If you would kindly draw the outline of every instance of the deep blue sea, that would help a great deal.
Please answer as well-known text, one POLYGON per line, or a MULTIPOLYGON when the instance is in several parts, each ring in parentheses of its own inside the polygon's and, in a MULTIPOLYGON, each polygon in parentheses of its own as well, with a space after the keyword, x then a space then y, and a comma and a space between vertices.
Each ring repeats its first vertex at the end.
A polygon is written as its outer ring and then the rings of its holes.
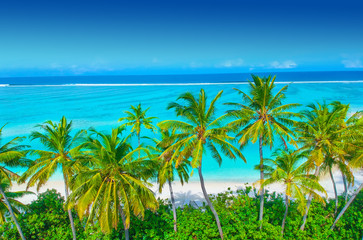
MULTIPOLYGON (((169 102, 176 100, 177 96, 184 92, 189 91, 196 93, 203 88, 211 100, 220 90, 224 90, 222 97, 217 104, 217 115, 224 114, 228 107, 223 105, 224 102, 237 102, 242 100, 233 88, 238 88, 244 91, 248 91, 248 81, 250 74, 181 75, 124 76, 42 77, 16 78, 0 78, 0 125, 7 124, 3 132, 3 142, 7 141, 16 136, 27 136, 31 131, 35 130, 34 126, 47 120, 58 121, 64 115, 69 119, 73 121, 75 129, 86 129, 92 126, 100 130, 109 131, 120 123, 116 121, 124 115, 123 111, 134 105, 141 103, 144 108, 149 107, 148 116, 157 116, 159 121, 176 118, 174 111, 167 111, 166 107, 169 102)), ((352 112, 363 109, 363 71, 351 72, 304 72, 272 73, 276 75, 277 90, 289 83, 287 94, 286 103, 300 103, 305 105, 310 103, 335 100, 350 104, 352 112)), ((206 155, 203 168, 206 180, 251 181, 258 179, 258 172, 252 169, 258 162, 258 150, 256 145, 248 145, 243 152, 247 159, 247 165, 241 160, 234 161, 224 157, 221 167, 206 155)), ((141 134, 153 137, 154 135, 145 129, 141 134)), ((39 147, 37 143, 29 143, 35 148, 39 147)), ((270 73, 256 73, 262 76, 270 73)), ((266 158, 270 152, 266 148, 266 158)), ((20 168, 14 170, 21 172, 20 168)), ((192 179, 197 179, 195 174, 192 179)), ((60 173, 57 178, 61 177, 60 173)))

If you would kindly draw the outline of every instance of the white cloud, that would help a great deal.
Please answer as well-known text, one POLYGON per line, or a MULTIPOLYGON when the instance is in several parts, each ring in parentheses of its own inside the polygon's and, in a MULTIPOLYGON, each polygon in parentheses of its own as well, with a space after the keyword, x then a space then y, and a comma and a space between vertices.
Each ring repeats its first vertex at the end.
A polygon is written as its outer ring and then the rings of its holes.
POLYGON ((244 64, 244 63, 243 59, 238 58, 240 59, 228 60, 227 60, 221 63, 215 65, 215 67, 223 68, 227 68, 243 66, 244 64))
POLYGON ((363 64, 360 60, 356 59, 358 60, 343 60, 342 63, 343 64, 345 68, 363 68, 363 64))
POLYGON ((287 69, 296 68, 297 66, 297 65, 294 61, 290 60, 286 60, 288 61, 281 62, 277 61, 272 61, 274 62, 270 63, 270 67, 272 68, 279 69, 287 69))

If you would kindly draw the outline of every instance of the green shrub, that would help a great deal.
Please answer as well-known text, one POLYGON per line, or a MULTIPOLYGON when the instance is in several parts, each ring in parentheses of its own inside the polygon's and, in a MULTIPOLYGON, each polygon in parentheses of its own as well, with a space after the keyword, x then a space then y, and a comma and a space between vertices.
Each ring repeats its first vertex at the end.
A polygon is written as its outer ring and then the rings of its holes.
MULTIPOLYGON (((273 193, 266 193, 264 213, 263 230, 259 230, 258 216, 259 206, 259 198, 249 197, 256 193, 252 188, 235 192, 229 191, 210 197, 219 215, 226 240, 249 239, 264 239, 268 240, 283 239, 299 240, 334 239, 361 239, 363 231, 363 192, 359 193, 354 202, 340 220, 333 232, 330 228, 334 220, 334 200, 328 201, 326 205, 313 201, 309 213, 305 230, 300 232, 299 228, 302 222, 302 216, 294 202, 291 201, 283 238, 281 234, 281 224, 285 209, 283 196, 273 193)), ((160 208, 155 212, 146 210, 144 220, 134 216, 131 218, 130 239, 181 240, 207 240, 220 239, 217 227, 212 213, 206 204, 198 208, 187 205, 177 209, 178 225, 178 232, 174 234, 173 225, 173 217, 170 202, 159 200, 160 208)), ((27 212, 17 217, 27 239, 71 239, 72 235, 67 212, 63 209, 64 199, 54 190, 50 190, 39 195, 37 200, 31 203, 27 212)), ((124 232, 121 220, 118 229, 109 234, 102 233, 97 223, 88 225, 84 230, 85 219, 81 222, 73 212, 78 239, 102 240, 124 239, 124 232)), ((0 239, 18 239, 18 232, 10 221, 0 226, 0 239)), ((344 205, 344 199, 339 197, 339 211, 344 205)))

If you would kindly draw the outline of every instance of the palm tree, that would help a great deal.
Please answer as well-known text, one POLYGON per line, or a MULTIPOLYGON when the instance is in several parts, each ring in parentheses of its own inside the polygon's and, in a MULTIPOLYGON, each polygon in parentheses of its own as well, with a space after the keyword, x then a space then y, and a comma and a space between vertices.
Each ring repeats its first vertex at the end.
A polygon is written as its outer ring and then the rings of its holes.
MULTIPOLYGON (((226 103, 226 105, 230 105, 238 109, 229 111, 228 114, 236 119, 229 124, 239 127, 243 127, 237 136, 240 136, 239 142, 243 148, 250 140, 253 143, 259 142, 259 148, 260 162, 259 166, 260 172, 260 181, 262 182, 264 178, 263 146, 270 146, 271 149, 275 141, 273 137, 277 136, 282 140, 287 148, 286 140, 295 145, 294 139, 295 135, 291 127, 295 124, 295 120, 291 119, 299 115, 290 110, 300 105, 295 103, 282 105, 288 86, 283 86, 274 96, 273 91, 275 87, 275 78, 270 76, 261 78, 252 74, 253 82, 249 82, 249 95, 241 90, 235 89, 238 93, 242 95, 242 103, 226 103)), ((264 202, 264 188, 261 186, 260 195, 260 209, 259 213, 260 229, 262 229, 263 212, 264 202)))
POLYGON ((215 103, 220 98, 223 91, 220 91, 212 101, 208 107, 207 102, 207 98, 203 89, 201 89, 198 97, 195 97, 192 93, 188 92, 180 95, 177 100, 184 101, 181 103, 173 102, 168 105, 167 109, 175 109, 176 115, 186 121, 170 120, 162 121, 157 125, 163 130, 168 130, 175 133, 172 138, 175 139, 175 143, 168 147, 161 156, 163 158, 171 156, 170 160, 175 162, 177 168, 182 162, 191 157, 191 166, 198 169, 201 186, 204 197, 214 216, 219 230, 220 236, 223 240, 223 233, 218 215, 213 206, 206 190, 202 173, 202 161, 204 153, 209 149, 212 153, 212 157, 221 165, 222 159, 220 152, 216 147, 220 148, 222 153, 228 157, 234 159, 239 157, 246 161, 240 150, 229 142, 235 139, 227 134, 234 128, 228 127, 224 124, 225 119, 223 116, 215 119, 215 103))
MULTIPOLYGON (((3 183, 8 183, 10 187, 12 180, 17 179, 19 176, 6 167, 25 166, 25 161, 22 159, 24 155, 23 150, 26 146, 24 145, 19 145, 19 143, 23 138, 17 137, 3 145, 0 143, 0 164, 1 162, 0 169, 0 194, 9 212, 11 217, 15 224, 18 230, 20 236, 22 240, 26 239, 19 224, 17 220, 14 212, 12 208, 11 203, 13 203, 11 199, 8 199, 7 187, 3 183)), ((5 125, 0 128, 0 141, 1 143, 1 139, 2 131, 5 125)))
MULTIPOLYGON (((65 187, 65 194, 66 200, 69 196, 69 179, 80 167, 76 160, 82 157, 81 151, 83 146, 82 143, 84 139, 84 131, 78 131, 73 137, 71 136, 72 126, 72 121, 68 122, 64 115, 59 123, 48 121, 36 126, 44 131, 42 132, 35 131, 30 134, 30 140, 39 140, 44 147, 45 150, 31 150, 30 154, 38 157, 29 168, 21 177, 20 181, 25 182, 28 178, 27 188, 37 185, 37 191, 48 181, 50 177, 54 175, 58 169, 62 170, 65 187)), ((75 240, 76 238, 76 233, 72 214, 70 209, 68 213, 72 230, 73 238, 75 240)))
MULTIPOLYGON (((290 150, 278 150, 272 155, 276 157, 275 160, 269 159, 265 160, 268 166, 265 166, 266 175, 268 178, 263 180, 261 186, 262 187, 275 183, 279 183, 283 185, 285 189, 285 206, 286 204, 285 212, 282 223, 282 229, 281 234, 283 235, 290 199, 294 199, 299 202, 298 208, 302 214, 304 212, 306 205, 305 195, 308 193, 312 194, 319 200, 324 201, 316 191, 327 194, 322 186, 318 183, 317 178, 313 175, 306 174, 306 164, 299 164, 306 156, 306 154, 290 150)), ((259 180, 258 183, 261 183, 259 180)))
MULTIPOLYGON (((336 103, 322 104, 317 103, 308 105, 309 110, 303 110, 301 113, 302 121, 296 124, 296 130, 299 136, 297 141, 302 147, 298 150, 308 152, 308 161, 310 164, 310 169, 316 169, 314 174, 317 178, 322 170, 327 170, 330 174, 334 188, 336 197, 336 209, 338 204, 335 183, 332 173, 332 166, 337 165, 342 172, 347 176, 347 180, 351 182, 353 178, 351 171, 347 165, 347 161, 349 157, 349 152, 356 148, 352 141, 356 136, 357 131, 351 126, 350 121, 344 122, 345 118, 347 114, 347 110, 345 106, 336 103)), ((303 222, 300 229, 304 230, 308 213, 313 196, 310 194, 307 202, 306 212, 303 218, 303 222)))
MULTIPOLYGON (((175 174, 177 174, 179 178, 182 185, 189 180, 189 174, 188 167, 190 164, 187 159, 180 163, 176 168, 175 161, 171 161, 171 151, 169 154, 165 154, 160 160, 160 167, 158 171, 157 178, 159 185, 159 191, 161 194, 162 189, 166 182, 168 183, 170 194, 172 206, 173 215, 174 219, 174 231, 177 232, 177 220, 175 200, 173 191, 172 187, 172 183, 175 178, 175 174)), ((161 140, 157 139, 152 139, 156 147, 150 146, 154 153, 155 151, 156 158, 159 158, 166 149, 171 146, 174 141, 169 139, 173 138, 168 131, 160 131, 161 136, 161 140)))
POLYGON ((333 107, 332 111, 341 111, 341 119, 337 119, 337 124, 334 135, 337 139, 337 145, 333 149, 332 156, 326 158, 322 167, 322 170, 328 171, 332 181, 335 197, 335 208, 334 215, 338 214, 337 213, 338 205, 338 197, 336 185, 333 175, 332 170, 335 166, 339 169, 343 177, 343 181, 345 189, 345 196, 347 193, 347 183, 350 184, 354 181, 354 178, 352 170, 349 165, 351 158, 357 150, 357 145, 353 142, 359 134, 363 127, 355 124, 357 116, 361 114, 360 112, 354 113, 351 117, 347 118, 349 111, 349 104, 346 105, 336 101, 329 104, 333 107))
MULTIPOLYGON (((352 159, 349 164, 351 168, 363 169, 363 112, 361 111, 356 113, 349 118, 349 124, 355 126, 354 129, 354 133, 355 139, 351 142, 359 149, 351 153, 352 159)), ((343 215, 349 207, 359 193, 363 188, 363 183, 361 183, 359 187, 356 189, 355 193, 351 196, 349 200, 345 205, 336 218, 332 226, 331 225, 331 230, 333 230, 339 220, 343 215)))
POLYGON ((141 103, 135 107, 131 104, 131 110, 133 111, 124 111, 124 113, 128 116, 124 117, 123 117, 118 120, 120 122, 126 122, 121 125, 123 127, 132 126, 131 131, 131 132, 136 134, 138 139, 138 146, 140 146, 141 136, 141 128, 143 127, 147 129, 149 129, 153 131, 156 129, 152 124, 152 120, 157 118, 155 117, 146 117, 146 114, 149 109, 148 107, 146 110, 142 110, 141 105, 141 103))
POLYGON ((125 231, 125 236, 127 240, 129 239, 129 235, 130 217, 132 212, 137 216, 143 217, 146 209, 154 210, 159 206, 152 192, 149 188, 152 185, 146 181, 154 174, 155 163, 145 157, 137 158, 134 156, 136 152, 147 151, 147 149, 138 149, 132 150, 131 146, 126 139, 121 138, 122 128, 117 128, 112 130, 112 134, 107 134, 91 130, 92 134, 87 143, 87 153, 89 156, 88 162, 89 168, 84 168, 73 176, 71 183, 72 193, 67 202, 68 209, 75 207, 81 219, 87 212, 88 216, 88 223, 96 219, 100 224, 102 231, 109 233, 113 228, 117 228, 120 217, 122 219, 125 231))
MULTIPOLYGON (((6 178, 4 178, 0 184, 0 186, 4 193, 8 201, 13 208, 12 210, 16 216, 17 215, 21 212, 19 211, 24 211, 27 209, 27 205, 26 205, 15 199, 22 197, 26 195, 34 194, 33 192, 27 191, 21 191, 11 192, 10 190, 11 186, 11 182, 6 178)), ((0 202, 0 224, 4 224, 6 217, 6 215, 10 213, 9 208, 5 201, 2 200, 3 197, 1 193, 0 202)))

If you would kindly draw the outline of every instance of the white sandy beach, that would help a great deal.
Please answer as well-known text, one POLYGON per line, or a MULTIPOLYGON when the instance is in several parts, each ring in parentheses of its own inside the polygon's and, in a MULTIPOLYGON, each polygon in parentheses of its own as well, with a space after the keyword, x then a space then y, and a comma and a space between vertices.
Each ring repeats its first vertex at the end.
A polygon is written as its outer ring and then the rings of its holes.
MULTIPOLYGON (((193 203, 200 204, 204 200, 199 181, 193 181, 183 185, 176 181, 173 184, 173 188, 176 201, 178 206, 192 202, 193 203)), ((229 189, 234 191, 252 185, 252 183, 247 183, 232 181, 209 181, 205 179, 206 188, 209 194, 215 194, 226 191, 229 189)), ((59 180, 48 181, 48 183, 40 189, 39 193, 45 192, 48 189, 55 189, 64 196, 65 193, 64 182, 59 180)), ((329 176, 323 176, 320 181, 321 185, 326 189, 329 198, 334 197, 334 190, 329 176)), ((169 188, 166 184, 161 194, 158 192, 158 188, 155 183, 152 189, 158 197, 165 199, 170 198, 169 188)), ((338 194, 340 194, 344 191, 344 187, 341 173, 337 172, 333 174, 336 182, 338 194)), ((363 182, 363 171, 355 172, 355 185, 348 190, 351 192, 363 182)), ((272 192, 282 193, 284 190, 282 186, 278 184, 274 184, 265 188, 272 192)), ((24 203, 29 203, 37 198, 35 194, 33 195, 26 196, 18 200, 24 203)), ((15 185, 12 187, 12 191, 20 191, 25 190, 26 186, 23 184, 21 185, 15 185)), ((33 187, 28 190, 36 193, 36 188, 33 187)))

